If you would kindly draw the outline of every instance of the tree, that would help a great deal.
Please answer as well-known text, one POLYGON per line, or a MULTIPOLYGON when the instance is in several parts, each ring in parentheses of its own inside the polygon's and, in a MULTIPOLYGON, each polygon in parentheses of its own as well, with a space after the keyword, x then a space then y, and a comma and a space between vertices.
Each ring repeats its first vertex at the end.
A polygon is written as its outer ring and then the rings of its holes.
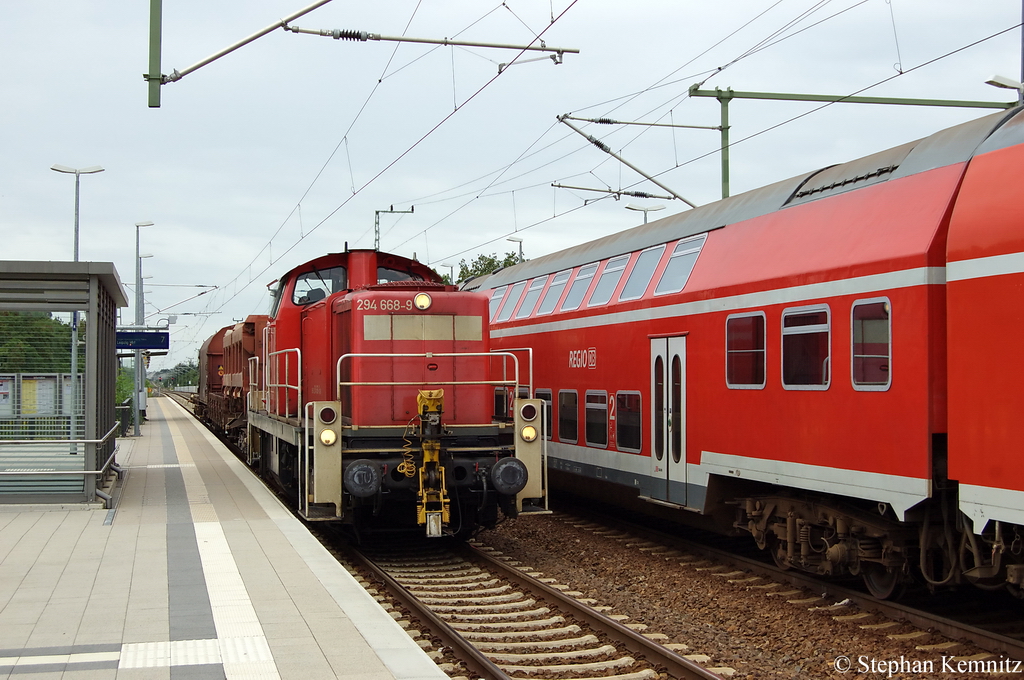
MULTIPOLYGON (((508 252, 503 258, 499 259, 497 254, 488 255, 484 254, 479 255, 471 262, 467 264, 466 259, 460 260, 459 267, 458 281, 463 282, 474 277, 492 273, 504 268, 512 266, 526 260, 520 260, 518 252, 508 252)), ((446 282, 451 283, 445 275, 446 282)))
MULTIPOLYGON (((51 373, 66 373, 70 372, 71 336, 71 325, 54 318, 47 312, 0 312, 0 371, 7 373, 28 372, 51 373)), ((82 371, 84 367, 84 360, 80 360, 77 370, 82 371)))

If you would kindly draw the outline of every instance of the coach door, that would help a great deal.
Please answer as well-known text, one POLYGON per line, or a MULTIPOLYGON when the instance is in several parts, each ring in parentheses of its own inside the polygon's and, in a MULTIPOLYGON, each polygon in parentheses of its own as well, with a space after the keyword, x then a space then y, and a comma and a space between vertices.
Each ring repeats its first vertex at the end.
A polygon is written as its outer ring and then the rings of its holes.
POLYGON ((680 505, 686 505, 685 415, 686 395, 686 336, 651 338, 651 452, 652 498, 680 505))

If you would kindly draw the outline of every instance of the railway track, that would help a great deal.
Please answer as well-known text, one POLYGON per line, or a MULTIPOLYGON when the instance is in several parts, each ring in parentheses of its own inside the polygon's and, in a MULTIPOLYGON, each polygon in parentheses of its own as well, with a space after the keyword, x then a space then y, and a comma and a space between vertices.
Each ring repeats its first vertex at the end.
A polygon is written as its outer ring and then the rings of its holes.
MULTIPOLYGON (((568 588, 486 547, 443 545, 435 541, 412 549, 373 548, 354 553, 354 560, 377 579, 413 617, 427 623, 432 633, 471 676, 501 679, 513 677, 636 680, 663 678, 708 679, 721 677, 713 671, 648 638, 630 626, 603 614, 568 588)), ((458 674, 457 668, 448 668, 449 673, 458 674)))
MULTIPOLYGON (((711 579, 729 587, 733 592, 750 594, 751 608, 768 601, 780 609, 791 604, 794 613, 810 611, 844 625, 873 635, 879 649, 907 649, 926 655, 945 656, 976 661, 1007 659, 1024 660, 1024 611, 1020 602, 969 588, 956 593, 929 594, 925 592, 894 602, 877 600, 861 590, 792 571, 785 571, 754 557, 739 555, 726 549, 633 524, 617 518, 582 512, 574 515, 558 513, 544 521, 560 522, 594 537, 595 541, 612 540, 635 553, 635 558, 616 558, 634 564, 637 572, 651 571, 649 555, 670 555, 666 569, 711 579)), ((496 542, 509 552, 515 549, 513 544, 496 542)), ((574 586, 586 591, 586 583, 578 582, 574 586)), ((594 550, 606 550, 595 545, 594 550)))

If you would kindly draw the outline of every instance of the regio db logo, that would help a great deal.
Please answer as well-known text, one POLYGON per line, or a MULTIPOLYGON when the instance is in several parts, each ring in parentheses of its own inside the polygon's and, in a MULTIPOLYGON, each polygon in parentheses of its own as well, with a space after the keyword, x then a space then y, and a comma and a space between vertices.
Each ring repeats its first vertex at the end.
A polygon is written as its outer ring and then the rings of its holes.
POLYGON ((569 351, 569 368, 579 368, 596 369, 597 365, 597 353, 596 348, 592 348, 569 351))

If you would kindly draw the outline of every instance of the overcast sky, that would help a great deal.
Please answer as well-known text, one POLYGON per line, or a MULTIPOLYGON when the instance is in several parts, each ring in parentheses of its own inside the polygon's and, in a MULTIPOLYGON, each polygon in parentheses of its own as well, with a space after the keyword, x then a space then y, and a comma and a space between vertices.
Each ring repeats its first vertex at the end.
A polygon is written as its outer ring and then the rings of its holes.
MULTIPOLYGON (((644 219, 625 205, 664 206, 652 219, 688 209, 680 200, 621 198, 551 184, 664 193, 557 121, 557 115, 708 126, 720 124, 717 100, 686 97, 691 84, 747 91, 1006 101, 1016 94, 983 84, 993 73, 1021 79, 1021 0, 733 0, 718 2, 691 0, 565 0, 332 2, 292 22, 301 28, 361 30, 384 35, 528 45, 540 33, 547 46, 578 49, 557 66, 549 58, 500 69, 517 51, 338 40, 278 30, 162 89, 162 107, 147 107, 148 1, 55 1, 8 3, 0 55, 0 121, 4 142, 0 160, 0 260, 72 260, 75 177, 50 171, 51 164, 106 169, 81 178, 81 260, 113 261, 133 301, 136 222, 153 221, 141 234, 145 273, 149 322, 177 313, 170 356, 153 360, 153 370, 194 357, 200 343, 218 328, 267 309, 267 284, 300 262, 349 247, 372 247, 375 210, 415 210, 412 214, 380 214, 381 249, 420 259, 443 273, 463 259, 517 249, 507 237, 520 237, 528 259, 635 225, 644 219), (220 288, 190 301, 198 285, 220 288)), ((979 109, 838 105, 737 100, 730 107, 733 194, 916 139, 989 112, 979 109)), ((709 130, 593 125, 575 123, 689 201, 700 205, 720 199, 719 134, 709 130)), ((162 72, 185 68, 309 4, 311 0, 164 0, 162 72)), ((134 306, 121 311, 125 324, 134 320, 134 306)))

